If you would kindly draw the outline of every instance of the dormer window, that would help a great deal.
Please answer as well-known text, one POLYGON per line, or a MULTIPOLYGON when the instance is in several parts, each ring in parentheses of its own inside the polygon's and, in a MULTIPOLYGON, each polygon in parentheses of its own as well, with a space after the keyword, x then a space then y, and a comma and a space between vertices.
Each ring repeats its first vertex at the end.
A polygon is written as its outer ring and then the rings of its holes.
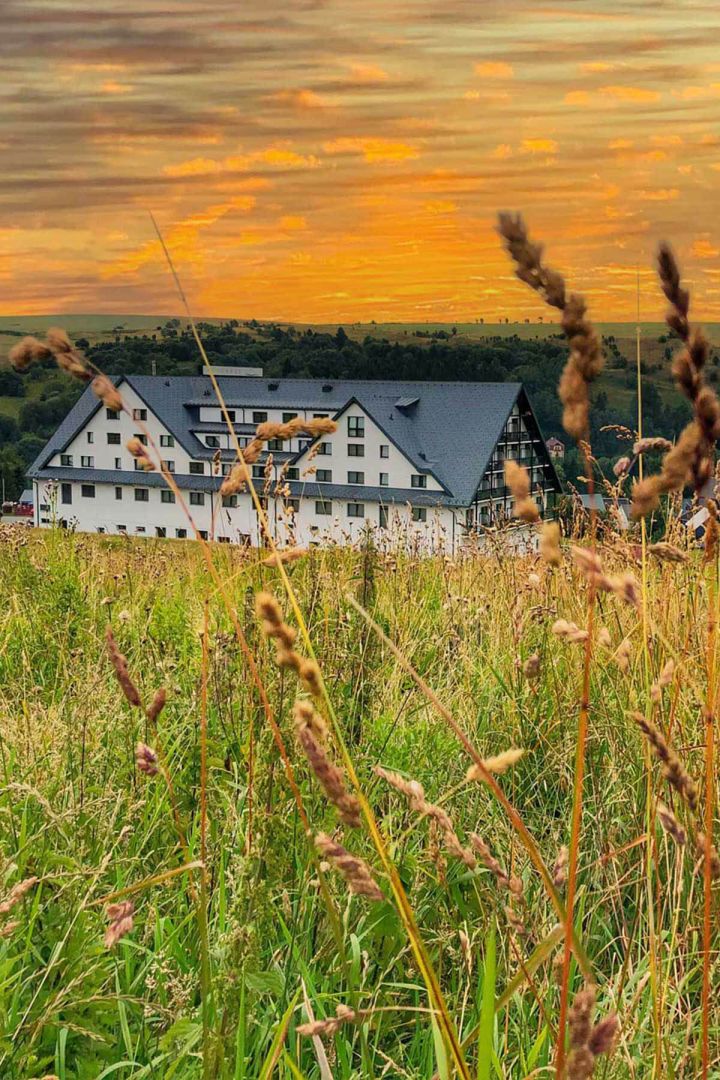
POLYGON ((364 417, 360 416, 350 416, 348 419, 348 436, 355 438, 363 438, 365 433, 364 424, 364 417))
POLYGON ((427 476, 422 474, 411 474, 411 488, 427 488, 427 476))

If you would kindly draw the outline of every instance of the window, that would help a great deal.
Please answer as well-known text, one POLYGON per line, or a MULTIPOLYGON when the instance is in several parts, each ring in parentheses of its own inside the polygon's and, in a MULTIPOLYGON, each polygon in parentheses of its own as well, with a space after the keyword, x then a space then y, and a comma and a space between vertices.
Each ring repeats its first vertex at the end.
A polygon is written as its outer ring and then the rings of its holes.
POLYGON ((327 442, 321 442, 318 447, 317 454, 324 456, 332 456, 332 444, 327 442))
POLYGON ((348 457, 364 457, 364 444, 358 443, 353 444, 348 444, 347 447, 348 457))
POLYGON ((424 507, 412 507, 412 522, 427 522, 427 509, 424 507))
POLYGON ((184 528, 176 528, 175 533, 176 538, 183 539, 187 537, 187 530, 184 528))
POLYGON ((143 467, 143 463, 139 459, 135 458, 134 461, 134 467, 135 471, 145 471, 143 467))
POLYGON ((168 504, 174 504, 176 500, 174 492, 170 490, 166 489, 161 489, 161 503, 168 504))
POLYGON ((256 479, 264 479, 264 465, 252 465, 252 477, 256 479))
POLYGON ((118 532, 122 533, 126 533, 127 531, 127 526, 124 524, 118 524, 117 527, 118 532))
POLYGON ((121 470, 122 468, 122 459, 120 458, 116 458, 114 459, 115 465, 116 466, 114 466, 116 470, 121 470))
POLYGON ((205 502, 204 493, 200 492, 190 492, 190 498, 189 496, 190 505, 197 506, 203 506, 205 502))
POLYGON ((148 444, 148 440, 146 435, 138 433, 134 434, 134 438, 138 440, 141 444, 146 446, 148 444))
POLYGON ((156 537, 161 538, 166 538, 166 527, 156 526, 155 531, 156 537))
POLYGON ((149 489, 145 488, 134 488, 134 500, 137 502, 149 502, 149 489))
POLYGON ((316 480, 319 482, 325 482, 329 483, 332 482, 332 471, 327 469, 316 469, 316 480))
POLYGON ((137 526, 136 529, 136 533, 141 534, 145 534, 146 530, 145 526, 137 526))
POLYGON ((385 529, 388 527, 388 507, 380 505, 379 507, 378 522, 380 528, 385 529))
POLYGON ((160 434, 160 447, 173 447, 175 444, 174 436, 170 435, 164 435, 160 434))
POLYGON ((208 539, 208 532, 205 530, 199 530, 199 535, 201 539, 206 540, 208 539))
POLYGON ((295 514, 299 513, 300 507, 300 500, 296 498, 289 498, 285 500, 284 505, 285 511, 290 513, 295 514))
POLYGON ((348 436, 358 438, 364 437, 364 417, 350 416, 348 419, 348 436))
POLYGON ((297 417, 298 414, 295 412, 282 412, 282 422, 287 423, 297 417))
POLYGON ((268 440, 268 450, 273 451, 279 451, 283 449, 284 440, 280 438, 275 438, 268 440))
POLYGON ((175 460, 163 460, 163 465, 168 472, 173 473, 175 472, 175 460))
POLYGON ((72 485, 68 483, 62 483, 61 486, 61 502, 64 504, 72 504, 72 485))
POLYGON ((332 502, 325 500, 317 500, 315 503, 315 511, 316 515, 324 516, 328 516, 332 514, 332 502))
POLYGON ((104 534, 105 532, 105 527, 101 527, 98 527, 96 531, 100 534, 104 534))
POLYGON ((134 421, 135 420, 147 421, 147 410, 143 408, 134 408, 132 413, 134 421))
POLYGON ((91 484, 82 484, 81 487, 81 496, 84 498, 95 498, 95 485, 91 484))
POLYGON ((106 419, 111 420, 119 420, 119 411, 110 408, 106 408, 106 419))
POLYGON ((121 486, 116 486, 114 490, 115 492, 115 498, 117 501, 121 501, 123 497, 123 490, 121 486))
POLYGON ((364 472, 353 471, 349 471, 347 475, 348 477, 348 484, 364 484, 364 472))
POLYGON ((381 472, 379 475, 379 486, 388 486, 389 482, 389 474, 385 472, 381 472))
POLYGON ((227 476, 230 474, 232 467, 232 463, 226 463, 221 464, 221 473, 223 476, 227 476))
POLYGON ((411 487, 414 488, 423 488, 423 489, 427 487, 427 479, 426 475, 418 474, 411 474, 411 487))
POLYGON ((213 449, 220 448, 220 440, 219 436, 215 435, 208 435, 206 438, 206 446, 213 449))
POLYGON ((121 437, 119 432, 107 432, 107 445, 119 445, 121 442, 121 437))
POLYGON ((61 454, 60 459, 60 464, 63 466, 72 467, 73 463, 73 459, 72 455, 68 454, 61 454))
POLYGON ((330 414, 326 412, 322 412, 320 413, 313 413, 313 418, 317 419, 318 418, 327 418, 330 414))
POLYGON ((204 475, 204 462, 191 461, 189 464, 189 473, 196 475, 204 475))
POLYGON ((252 411, 252 421, 254 424, 258 424, 266 422, 268 418, 268 415, 266 411, 252 411))
POLYGON ((288 481, 292 480, 297 481, 299 478, 299 467, 289 467, 286 472, 286 477, 288 481))
POLYGON ((352 502, 347 504, 347 516, 351 518, 364 518, 365 514, 365 508, 363 503, 352 502))
POLYGON ((81 467, 86 468, 94 468, 94 457, 90 456, 81 456, 81 467))
POLYGON ((90 445, 94 443, 94 432, 90 431, 89 431, 85 434, 87 434, 87 441, 90 445))
POLYGON ((379 448, 380 452, 380 458, 386 459, 389 458, 389 444, 381 444, 379 448))
POLYGON ((236 508, 238 504, 237 494, 233 494, 231 495, 226 495, 222 497, 222 506, 229 508, 236 508))

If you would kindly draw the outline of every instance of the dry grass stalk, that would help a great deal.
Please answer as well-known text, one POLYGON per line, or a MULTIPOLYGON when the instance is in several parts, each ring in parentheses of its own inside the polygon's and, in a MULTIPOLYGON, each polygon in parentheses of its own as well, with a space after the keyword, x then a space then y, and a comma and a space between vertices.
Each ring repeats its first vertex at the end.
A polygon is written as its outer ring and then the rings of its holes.
POLYGON ((513 460, 506 460, 505 465, 505 480, 515 500, 514 509, 514 515, 529 523, 534 523, 541 519, 537 505, 530 495, 530 479, 526 469, 513 460))
POLYGON ((664 736, 653 722, 645 718, 643 714, 637 712, 633 714, 636 722, 648 740, 656 756, 663 766, 663 774, 668 781, 686 802, 693 813, 697 812, 699 796, 697 787, 684 765, 675 751, 668 743, 664 736))
POLYGON ((572 547, 572 554, 577 566, 585 575, 588 581, 596 591, 612 592, 630 605, 636 608, 640 607, 640 593, 638 584, 633 575, 629 573, 611 576, 604 573, 600 558, 593 550, 579 547, 572 547))
POLYGON ((135 458, 140 469, 144 471, 155 471, 156 467, 147 454, 147 448, 138 437, 132 437, 126 442, 126 447, 133 457, 135 458))
POLYGON ((23 898, 29 891, 40 879, 36 876, 32 876, 17 883, 11 888, 10 892, 4 901, 0 902, 0 918, 4 918, 23 898))
POLYGON ((697 835, 697 846, 700 857, 700 865, 703 866, 706 859, 709 859, 710 865, 710 877, 714 880, 720 879, 720 857, 715 846, 708 840, 705 833, 701 831, 697 835))
POLYGON ((570 354, 559 383, 559 395, 563 404, 563 426, 568 433, 579 440, 587 440, 589 432, 589 384, 602 370, 603 360, 600 338, 586 316, 586 303, 579 294, 567 293, 564 280, 560 274, 544 265, 542 258, 542 246, 534 243, 530 239, 522 216, 502 212, 499 216, 499 231, 516 266, 516 276, 540 294, 547 304, 560 310, 562 314, 561 324, 570 344, 570 354))
POLYGON ((148 776, 156 776, 159 770, 157 753, 150 747, 146 744, 142 742, 138 742, 135 749, 135 759, 137 770, 148 776))
POLYGON ((569 1012, 568 1021, 570 1032, 570 1051, 567 1070, 568 1080, 586 1080, 594 1074, 597 1057, 610 1054, 614 1047, 618 1030, 618 1019, 614 1013, 593 1025, 592 1019, 596 998, 594 987, 587 985, 584 989, 577 993, 569 1012))
POLYGON ((483 839, 477 833, 470 833, 471 844, 483 863, 495 878, 498 884, 509 891, 518 900, 523 899, 523 886, 521 880, 515 876, 509 876, 503 869, 501 865, 493 855, 490 849, 483 839))
POLYGON ((322 681, 319 667, 314 660, 304 658, 294 650, 296 632, 284 622, 280 606, 272 595, 266 592, 260 592, 256 598, 256 610, 261 622, 262 629, 266 636, 274 639, 276 644, 276 661, 282 667, 287 667, 294 670, 307 690, 316 698, 322 697, 322 681))
POLYGON ((546 521, 543 526, 540 537, 539 550, 541 557, 548 565, 558 567, 561 563, 560 532, 560 525, 556 522, 546 521))
POLYGON ((663 828, 679 846, 684 846, 687 839, 687 835, 686 831, 679 822, 671 810, 661 802, 657 803, 657 816, 663 828))
POLYGON ((517 763, 524 755, 524 749, 518 748, 510 748, 500 754, 483 759, 482 768, 475 763, 468 768, 466 775, 467 780, 484 781, 484 770, 495 775, 502 775, 517 763))
POLYGON ((427 817, 437 825, 445 848, 449 853, 473 870, 477 867, 477 862, 471 851, 462 845, 455 831, 451 818, 443 808, 427 801, 423 786, 417 781, 407 780, 395 772, 376 765, 374 772, 407 798, 411 809, 421 815, 427 817))
POLYGON ((294 562, 300 559, 307 554, 307 549, 303 547, 295 547, 275 552, 268 557, 262 560, 262 565, 272 567, 276 567, 281 563, 286 564, 294 562))
POLYGON ((652 684, 650 692, 651 699, 656 703, 660 701, 662 696, 662 690, 671 685, 673 679, 675 668, 675 660, 669 659, 663 667, 656 682, 652 684))
POLYGON ((697 493, 713 475, 713 457, 715 444, 720 434, 720 404, 714 391, 705 383, 704 372, 709 354, 709 342, 701 329, 691 328, 688 320, 689 292, 681 285, 679 269, 673 253, 668 245, 661 244, 658 254, 658 271, 661 285, 670 305, 665 321, 680 336, 684 347, 673 360, 673 372, 677 385, 693 406, 694 418, 681 434, 674 447, 667 452, 660 473, 639 482, 633 490, 633 517, 640 517, 658 507, 661 494, 681 489, 691 481, 697 493))
POLYGON ((294 719, 297 740, 305 755, 316 778, 330 800, 336 808, 343 823, 349 827, 358 828, 361 823, 361 809, 357 797, 346 790, 343 771, 331 762, 323 744, 327 730, 322 719, 317 713, 309 701, 298 700, 294 707, 294 719), (318 738, 318 733, 322 733, 322 738, 318 738))
POLYGON ((102 374, 95 376, 92 382, 91 387, 93 391, 106 407, 118 412, 124 411, 124 404, 123 399, 116 387, 108 377, 102 374))
POLYGON ((315 844, 320 854, 334 865, 346 882, 351 893, 363 896, 373 901, 378 902, 384 900, 384 895, 375 881, 367 864, 359 857, 352 854, 340 844, 332 840, 326 833, 318 833, 315 838, 315 844))
POLYGON ((567 880, 567 875, 569 852, 567 846, 563 845, 559 851, 552 869, 553 884, 558 889, 563 888, 567 880))
POLYGON ((645 437, 636 441, 633 446, 633 454, 636 456, 649 453, 666 452, 672 449, 672 442, 664 437, 645 437))
POLYGON ((562 619, 557 619, 551 628, 552 633, 559 637, 573 643, 585 642, 589 635, 587 630, 579 628, 576 623, 562 619))
POLYGON ((670 543, 662 541, 647 545, 647 552, 660 561, 664 561, 674 563, 686 563, 690 560, 688 554, 670 543))
POLYGON ((134 904, 129 900, 125 900, 118 903, 107 905, 107 914, 110 921, 104 937, 105 948, 113 948, 122 937, 128 934, 133 928, 134 904))
POLYGON ((615 654, 615 660, 619 667, 624 673, 628 671, 632 654, 632 645, 629 639, 625 637, 618 647, 615 654))
POLYGON ((320 1036, 329 1036, 335 1034, 345 1023, 355 1023, 363 1020, 368 1014, 364 1011, 357 1011, 343 1004, 337 1004, 334 1016, 323 1020, 317 1020, 299 1025, 296 1030, 300 1035, 309 1037, 320 1036))
POLYGON ((127 700, 132 706, 141 707, 141 699, 139 691, 132 680, 128 670, 126 657, 120 652, 113 634, 112 628, 109 624, 106 630, 106 647, 119 684, 127 700))
POLYGON ((164 708, 167 700, 167 693, 164 688, 160 688, 156 692, 149 707, 146 709, 146 716, 151 724, 155 724, 164 708))
POLYGON ((63 329, 55 327, 47 330, 45 342, 40 342, 37 338, 31 337, 24 338, 10 351, 9 360, 16 370, 25 370, 35 360, 46 359, 53 356, 58 366, 74 377, 83 382, 90 382, 93 378, 93 374, 81 353, 73 344, 63 329))

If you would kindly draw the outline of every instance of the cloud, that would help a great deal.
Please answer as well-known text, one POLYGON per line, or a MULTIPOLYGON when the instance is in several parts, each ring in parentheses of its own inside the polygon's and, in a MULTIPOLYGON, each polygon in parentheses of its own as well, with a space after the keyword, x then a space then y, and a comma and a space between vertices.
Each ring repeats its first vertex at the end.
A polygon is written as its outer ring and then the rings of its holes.
POLYGON ((490 157, 497 160, 503 160, 512 156, 513 152, 512 146, 506 143, 500 143, 490 153, 490 157))
POLYGON ((522 140, 520 146, 521 152, 529 154, 555 154, 558 150, 558 144, 556 140, 545 138, 528 138, 522 140))
POLYGON ((323 150, 330 155, 347 155, 358 154, 362 155, 365 161, 372 164, 395 163, 417 159, 420 155, 417 145, 402 142, 398 142, 378 137, 340 137, 323 143, 323 150))
POLYGON ((121 83, 114 80, 109 80, 102 83, 100 88, 102 93, 114 95, 121 94, 127 94, 132 92, 134 88, 132 85, 125 83, 121 83))
POLYGON ((280 218, 279 223, 280 228, 287 231, 302 231, 307 229, 307 219, 301 215, 285 215, 280 218))
POLYGON ((503 61, 485 61, 474 64, 474 70, 477 75, 486 79, 512 79, 514 76, 514 70, 511 64, 503 61))
POLYGON ((565 104, 576 106, 587 106, 591 104, 592 98, 589 92, 581 90, 575 90, 566 93, 563 99, 565 104))
POLYGON ((424 209, 429 213, 435 215, 445 215, 457 212, 457 205, 453 202, 445 200, 436 200, 424 203, 424 209))
POLYGON ((375 85, 387 82, 389 78, 388 72, 376 64, 368 63, 350 63, 350 77, 352 81, 360 84, 375 85))
POLYGON ((673 201, 678 198, 680 194, 679 188, 662 188, 654 190, 641 190, 639 194, 642 201, 657 202, 673 201))
POLYGON ((622 85, 608 85, 599 88, 599 93, 605 96, 625 104, 637 104, 654 103, 660 101, 661 95, 659 91, 641 87, 622 85))
POLYGON ((276 102, 298 110, 315 110, 328 108, 330 103, 320 95, 311 89, 296 89, 279 91, 268 96, 267 100, 276 102))
POLYGON ((210 176, 227 172, 244 171, 257 166, 266 165, 280 169, 300 169, 317 168, 320 164, 319 159, 313 155, 302 155, 289 148, 280 146, 272 146, 246 154, 230 155, 220 160, 204 157, 199 157, 174 164, 164 166, 163 171, 166 176, 176 178, 199 176, 210 176))
POLYGON ((720 248, 714 246, 707 236, 696 238, 692 244, 690 251, 691 255, 696 258, 702 260, 707 260, 716 259, 720 254, 720 248))

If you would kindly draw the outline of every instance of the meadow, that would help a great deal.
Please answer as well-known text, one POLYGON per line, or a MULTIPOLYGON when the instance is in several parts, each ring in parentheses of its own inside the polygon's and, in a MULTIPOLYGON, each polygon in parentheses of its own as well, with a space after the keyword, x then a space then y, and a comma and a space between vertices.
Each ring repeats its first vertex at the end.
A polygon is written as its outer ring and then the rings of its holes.
MULTIPOLYGON (((456 1072, 385 866, 365 827, 344 829, 293 734, 293 702, 307 698, 292 669, 280 668, 255 616, 256 595, 267 590, 290 612, 278 571, 254 554, 212 545, 209 552, 234 616, 230 616, 199 545, 103 538, 3 528, 0 578, 5 603, 0 632, 2 707, 0 833, 3 891, 35 878, 0 930, 0 1074, 7 1078, 280 1077, 448 1077, 456 1072), (310 832, 326 832, 366 861, 383 899, 353 895, 330 859, 317 859, 310 832), (109 623, 144 703, 164 687, 168 702, 155 721, 125 699, 109 658, 104 634, 109 623), (107 948, 108 902, 134 904, 133 927, 107 948), (237 636, 236 617, 298 787, 293 795, 268 715, 237 636), (352 1009, 355 1019, 316 1039, 298 1032, 303 1023, 335 1017, 338 1005, 352 1009), (137 770, 134 748, 140 740, 159 754, 162 768, 152 776, 137 770)), ((562 933, 551 897, 506 811, 486 783, 465 777, 472 762, 442 712, 446 709, 484 761, 515 746, 526 753, 498 782, 563 892, 562 849, 569 841, 583 643, 552 631, 558 619, 584 624, 588 581, 565 550, 559 567, 502 553, 418 559, 365 546, 364 550, 315 550, 285 569, 312 641, 347 750, 439 987, 470 1076, 550 1076, 557 1028, 562 933), (428 803, 447 812, 463 850, 475 850, 474 867, 449 848, 442 815, 420 814, 374 770, 381 765, 423 785, 428 803), (359 602, 401 652, 399 658, 359 613, 359 602), (472 832, 488 845, 489 860, 471 846, 472 832)), ((662 828, 656 812, 661 799, 692 832, 691 815, 661 775, 632 714, 639 708, 663 724, 693 775, 701 776, 709 578, 696 553, 683 563, 648 558, 643 610, 601 594, 596 615, 575 930, 597 992, 597 1019, 617 1013, 620 1025, 614 1057, 597 1059, 601 1077, 699 1076, 702 884, 691 834, 682 845, 662 828), (657 686, 669 660, 677 665, 669 683, 657 686)), ((607 570, 639 572, 637 549, 608 534, 599 549, 607 570)), ((584 985, 576 954, 570 972, 572 994, 584 985)), ((719 1014, 715 998, 710 1019, 715 1050, 719 1014)))

